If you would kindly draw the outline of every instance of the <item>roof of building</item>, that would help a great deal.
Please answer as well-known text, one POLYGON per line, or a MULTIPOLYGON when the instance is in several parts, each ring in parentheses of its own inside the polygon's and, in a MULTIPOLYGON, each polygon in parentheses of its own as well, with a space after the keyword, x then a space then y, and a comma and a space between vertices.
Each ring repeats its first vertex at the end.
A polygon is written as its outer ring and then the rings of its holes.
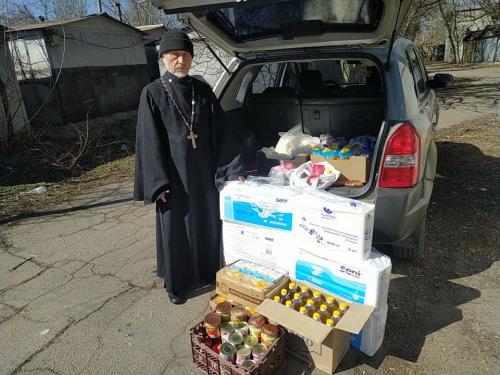
POLYGON ((500 25, 490 25, 483 28, 485 29, 479 30, 469 31, 462 40, 466 42, 473 41, 483 39, 488 32, 490 32, 495 36, 500 36, 500 25))
POLYGON ((153 24, 155 25, 150 25, 136 26, 136 28, 142 31, 149 31, 159 29, 167 30, 166 26, 163 24, 153 24))
POLYGON ((31 30, 41 29, 78 22, 84 21, 92 18, 99 17, 104 17, 112 21, 120 24, 131 29, 136 32, 142 33, 142 31, 132 26, 122 22, 112 17, 106 13, 99 13, 95 14, 92 14, 82 17, 55 20, 29 24, 25 24, 14 26, 9 29, 10 32, 14 31, 15 32, 31 30))

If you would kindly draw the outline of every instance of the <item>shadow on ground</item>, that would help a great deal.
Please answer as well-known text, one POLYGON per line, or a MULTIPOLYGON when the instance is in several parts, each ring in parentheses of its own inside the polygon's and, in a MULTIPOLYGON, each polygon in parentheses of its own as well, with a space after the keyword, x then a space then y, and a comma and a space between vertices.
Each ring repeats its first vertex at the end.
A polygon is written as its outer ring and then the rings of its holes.
POLYGON ((475 111, 481 113, 482 110, 489 110, 491 107, 500 102, 500 86, 498 82, 493 81, 489 82, 479 81, 477 79, 468 77, 455 77, 455 82, 453 87, 448 89, 440 89, 436 91, 439 100, 440 110, 455 109, 453 110, 475 111))

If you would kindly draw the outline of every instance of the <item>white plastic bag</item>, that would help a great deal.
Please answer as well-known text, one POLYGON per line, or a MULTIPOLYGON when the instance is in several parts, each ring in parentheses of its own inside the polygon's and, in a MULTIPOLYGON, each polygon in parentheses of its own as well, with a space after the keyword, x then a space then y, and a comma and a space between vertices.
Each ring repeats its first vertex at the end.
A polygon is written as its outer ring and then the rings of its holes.
POLYGON ((274 183, 286 186, 290 185, 289 180, 290 175, 294 168, 294 167, 291 161, 282 161, 280 165, 272 167, 268 175, 274 183))
POLYGON ((315 163, 310 161, 303 164, 290 172, 290 185, 299 188, 307 188, 309 187, 320 190, 324 190, 331 186, 340 177, 340 172, 327 162, 315 163), (321 173, 316 170, 321 168, 325 170, 321 173))
POLYGON ((284 133, 279 133, 280 138, 275 148, 272 147, 268 148, 262 148, 262 150, 268 159, 289 160, 300 154, 310 154, 313 148, 320 146, 320 139, 304 133, 302 131, 302 126, 298 124, 288 131, 284 133))

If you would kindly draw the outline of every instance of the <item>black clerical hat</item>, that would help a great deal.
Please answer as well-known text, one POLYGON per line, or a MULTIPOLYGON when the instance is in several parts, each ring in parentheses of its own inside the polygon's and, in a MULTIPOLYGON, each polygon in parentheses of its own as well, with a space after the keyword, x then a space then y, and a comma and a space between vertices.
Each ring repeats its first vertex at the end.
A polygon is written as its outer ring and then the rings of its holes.
POLYGON ((193 45, 188 35, 184 32, 179 30, 173 29, 163 34, 159 47, 159 55, 161 56, 163 53, 176 50, 181 50, 189 52, 193 57, 194 55, 193 45))

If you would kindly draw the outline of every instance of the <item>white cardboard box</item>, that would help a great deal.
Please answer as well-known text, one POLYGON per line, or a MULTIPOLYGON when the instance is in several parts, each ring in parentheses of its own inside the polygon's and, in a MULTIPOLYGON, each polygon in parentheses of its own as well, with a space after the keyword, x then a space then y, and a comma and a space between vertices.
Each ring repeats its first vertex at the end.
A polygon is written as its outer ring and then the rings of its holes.
POLYGON ((340 255, 347 254, 354 259, 367 259, 370 255, 374 221, 374 205, 338 196, 327 192, 317 191, 305 191, 295 198, 295 217, 293 230, 298 246, 314 254, 334 261, 340 255))

